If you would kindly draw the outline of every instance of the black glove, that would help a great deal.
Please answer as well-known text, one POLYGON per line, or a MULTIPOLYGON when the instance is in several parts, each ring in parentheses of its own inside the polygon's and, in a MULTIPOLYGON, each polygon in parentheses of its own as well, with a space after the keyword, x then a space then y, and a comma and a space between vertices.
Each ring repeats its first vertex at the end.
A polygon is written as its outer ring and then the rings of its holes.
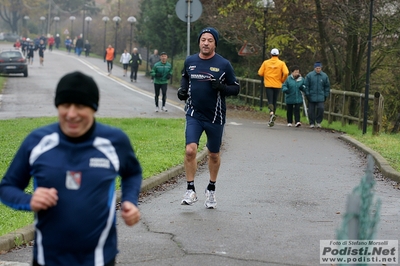
POLYGON ((219 80, 213 79, 212 78, 211 83, 212 87, 214 90, 223 91, 226 89, 226 85, 222 84, 219 80))
POLYGON ((325 95, 324 99, 324 103, 327 99, 327 98, 325 95))
POLYGON ((168 79, 172 78, 171 77, 171 74, 169 74, 165 77, 168 79))
POLYGON ((181 88, 179 88, 177 92, 177 97, 178 95, 179 100, 183 101, 187 100, 188 96, 189 97, 187 89, 181 88))
POLYGON ((159 78, 163 76, 162 73, 157 73, 156 72, 155 77, 159 78))
POLYGON ((307 88, 305 87, 307 86, 303 85, 302 84, 301 89, 305 90, 307 88))

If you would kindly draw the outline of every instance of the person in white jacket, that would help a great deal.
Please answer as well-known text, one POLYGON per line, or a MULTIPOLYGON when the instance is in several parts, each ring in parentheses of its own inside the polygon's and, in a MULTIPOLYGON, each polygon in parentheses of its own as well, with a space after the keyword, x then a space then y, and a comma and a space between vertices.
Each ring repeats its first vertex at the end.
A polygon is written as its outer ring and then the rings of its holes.
POLYGON ((127 75, 127 71, 129 63, 129 61, 131 57, 130 53, 128 53, 126 49, 125 49, 120 58, 120 63, 124 64, 123 65, 123 74, 124 72, 123 76, 125 77, 127 75))

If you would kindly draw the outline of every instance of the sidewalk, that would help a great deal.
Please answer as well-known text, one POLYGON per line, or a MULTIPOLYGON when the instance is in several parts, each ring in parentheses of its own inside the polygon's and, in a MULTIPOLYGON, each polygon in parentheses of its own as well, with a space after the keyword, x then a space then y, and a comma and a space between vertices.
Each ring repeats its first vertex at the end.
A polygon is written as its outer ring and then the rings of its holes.
MULTIPOLYGON (((217 187, 218 208, 214 210, 206 210, 203 205, 204 198, 203 191, 208 181, 208 170, 206 165, 199 167, 195 182, 199 201, 192 206, 181 206, 180 202, 186 185, 183 177, 177 179, 176 184, 171 184, 161 191, 143 198, 139 205, 142 215, 141 223, 133 227, 126 227, 117 213, 120 253, 117 257, 117 265, 300 265, 319 265, 319 241, 325 239, 335 239, 335 233, 342 221, 347 196, 359 182, 365 168, 365 160, 352 146, 372 154, 383 172, 399 179, 399 174, 388 167, 382 157, 347 136, 316 129, 312 130, 306 127, 289 128, 282 124, 278 124, 272 128, 267 127, 266 122, 229 118, 226 126, 221 156, 222 162, 217 187)), ((376 186, 376 196, 382 200, 381 219, 376 239, 399 239, 400 235, 398 224, 400 213, 398 209, 400 202, 399 191, 392 188, 388 181, 378 180, 376 186)), ((184 172, 181 165, 143 182, 142 190, 148 190, 184 172)), ((0 237, 0 251, 12 248, 16 235, 27 241, 32 239, 33 227, 27 227, 14 234, 0 237)), ((0 261, 18 261, 22 263, 31 263, 32 248, 24 248, 0 255, 0 261)), ((142 74, 135 85, 144 90, 151 90, 150 81, 142 74)), ((206 153, 200 153, 198 159, 204 158, 206 153)))

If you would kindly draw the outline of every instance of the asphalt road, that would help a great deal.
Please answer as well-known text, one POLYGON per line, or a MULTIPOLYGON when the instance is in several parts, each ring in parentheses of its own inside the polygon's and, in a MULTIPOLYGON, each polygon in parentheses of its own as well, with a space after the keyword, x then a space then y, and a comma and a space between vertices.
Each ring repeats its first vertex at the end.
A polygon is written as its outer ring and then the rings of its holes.
MULTIPOLYGON (((21 75, 10 76, 5 89, 0 99, 1 104, 0 115, 0 119, 8 119, 22 117, 55 116, 56 112, 54 105, 54 97, 55 89, 60 78, 67 73, 75 71, 80 71, 94 78, 99 87, 100 93, 100 98, 99 109, 96 116, 101 117, 161 117, 159 118, 183 117, 182 105, 176 95, 176 89, 171 88, 168 90, 167 101, 168 112, 155 112, 154 91, 153 85, 150 80, 144 76, 144 73, 139 73, 138 82, 133 84, 128 77, 123 77, 123 70, 119 67, 114 65, 113 74, 108 77, 106 63, 99 59, 83 56, 79 57, 73 54, 68 54, 63 51, 53 50, 53 52, 47 51, 44 57, 44 66, 40 66, 38 55, 35 53, 34 63, 29 66, 29 75, 26 79, 21 75)), ((1 44, 0 49, 8 49, 11 47, 1 44)), ((161 107, 161 96, 159 99, 161 107)))
MULTIPOLYGON (((339 139, 340 134, 324 130, 304 128, 289 128, 279 122, 274 128, 268 128, 266 122, 232 117, 227 120, 221 157, 222 161, 217 187, 218 208, 210 211, 203 206, 204 197, 203 192, 209 180, 207 165, 200 166, 195 182, 199 200, 194 206, 181 206, 180 202, 186 185, 183 177, 177 178, 176 182, 142 198, 139 206, 142 214, 141 222, 133 227, 126 227, 118 215, 119 246, 120 252, 117 258, 117 265, 244 265, 319 265, 320 240, 335 239, 337 230, 341 225, 348 194, 358 185, 366 167, 365 157, 357 150, 339 139)), ((376 239, 399 240, 400 203, 399 190, 394 188, 392 182, 378 176, 374 194, 382 201, 380 220, 378 225, 376 239)), ((112 90, 105 84, 114 84, 112 80, 122 78, 106 77, 102 60, 79 59, 57 54, 53 55, 64 59, 66 65, 79 65, 80 60, 87 60, 91 65, 81 64, 96 73, 96 80, 100 80, 101 91, 110 97, 112 90)), ((32 250, 29 246, 0 255, 0 261, 17 261, 21 263, 30 263, 32 250)), ((151 101, 144 97, 140 101, 144 112, 149 116, 167 115, 153 113, 151 101)), ((146 78, 142 76, 137 84, 127 84, 133 88, 145 83, 146 78)), ((140 97, 140 93, 125 89, 132 94, 131 98, 140 97)), ((46 98, 52 99, 50 82, 46 98)), ((101 102, 100 108, 110 108, 107 103, 101 102)), ((3 97, 3 107, 8 105, 7 97, 3 97)), ((119 111, 128 107, 115 106, 119 111)), ((147 86, 151 92, 151 84, 149 80, 147 86)), ((130 111, 139 116, 142 112, 130 111)))

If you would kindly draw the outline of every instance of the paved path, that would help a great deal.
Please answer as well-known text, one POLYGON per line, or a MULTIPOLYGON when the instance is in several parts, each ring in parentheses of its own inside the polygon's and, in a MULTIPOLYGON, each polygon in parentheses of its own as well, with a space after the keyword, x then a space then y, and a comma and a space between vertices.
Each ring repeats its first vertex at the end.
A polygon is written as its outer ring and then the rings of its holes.
MULTIPOLYGON (((140 207, 142 218, 140 223, 133 227, 126 227, 118 217, 119 246, 120 252, 117 258, 117 265, 175 265, 319 265, 319 241, 325 239, 334 239, 336 231, 341 224, 346 202, 346 197, 359 182, 365 168, 365 158, 356 149, 339 139, 340 134, 329 131, 305 128, 289 128, 281 123, 270 129, 264 122, 229 118, 226 127, 222 152, 222 164, 217 185, 218 208, 214 210, 206 210, 203 205, 204 198, 203 191, 208 182, 208 171, 206 166, 200 166, 195 182, 199 200, 194 206, 181 206, 180 201, 185 190, 185 182, 183 178, 178 178, 177 183, 169 186, 162 191, 143 198, 140 207)), ((394 189, 391 182, 381 178, 376 185, 376 196, 382 200, 381 219, 378 226, 377 239, 399 239, 400 202, 399 191, 394 189)), ((28 264, 31 260, 31 248, 23 248, 0 256, 0 261, 17 261, 28 264)))

